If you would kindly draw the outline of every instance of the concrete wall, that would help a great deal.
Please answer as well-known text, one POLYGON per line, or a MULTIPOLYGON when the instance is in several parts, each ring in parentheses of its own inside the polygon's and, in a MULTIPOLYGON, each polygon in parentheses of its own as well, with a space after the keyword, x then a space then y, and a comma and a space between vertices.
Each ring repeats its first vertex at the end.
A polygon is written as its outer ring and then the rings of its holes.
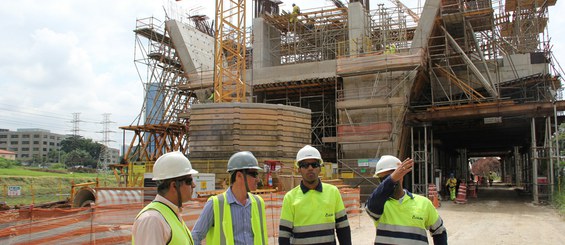
POLYGON ((280 43, 280 36, 281 34, 279 30, 266 23, 263 18, 257 18, 253 20, 253 69, 259 69, 264 67, 268 67, 280 65, 280 54, 276 48, 280 43))
POLYGON ((214 56, 214 38, 205 34, 190 26, 175 20, 170 20, 165 22, 168 31, 176 51, 179 56, 185 72, 190 73, 196 71, 204 71, 213 70, 214 56))
POLYGON ((336 60, 328 60, 330 61, 313 62, 309 63, 293 64, 278 66, 257 68, 253 69, 252 73, 248 71, 248 76, 247 78, 248 84, 263 84, 277 82, 299 81, 303 80, 318 79, 332 77, 336 77, 336 60), (249 77, 251 73, 254 77, 249 77))
POLYGON ((339 125, 381 125, 385 124, 392 125, 392 129, 374 137, 379 138, 373 142, 356 143, 354 144, 348 143, 342 144, 343 156, 344 159, 375 158, 385 154, 391 154, 396 155, 398 152, 399 136, 393 134, 394 130, 402 128, 405 107, 407 100, 408 91, 412 83, 409 78, 406 83, 399 83, 406 77, 407 73, 400 71, 350 77, 343 78, 344 96, 344 102, 361 103, 369 96, 376 99, 383 99, 381 103, 372 105, 372 108, 352 109, 339 109, 339 125), (396 91, 392 94, 391 95, 391 91, 396 91))
POLYGON ((507 56, 503 57, 502 61, 502 65, 499 69, 501 81, 507 81, 516 79, 515 73, 513 70, 515 69, 519 77, 524 77, 538 73, 547 74, 549 73, 549 67, 547 63, 531 64, 531 53, 525 54, 514 54, 507 56))
POLYGON ((369 17, 366 12, 364 8, 360 2, 353 2, 348 5, 348 13, 349 35, 349 47, 351 55, 355 55, 359 53, 363 50, 363 40, 368 37, 369 37, 368 28, 367 28, 370 22, 369 17))

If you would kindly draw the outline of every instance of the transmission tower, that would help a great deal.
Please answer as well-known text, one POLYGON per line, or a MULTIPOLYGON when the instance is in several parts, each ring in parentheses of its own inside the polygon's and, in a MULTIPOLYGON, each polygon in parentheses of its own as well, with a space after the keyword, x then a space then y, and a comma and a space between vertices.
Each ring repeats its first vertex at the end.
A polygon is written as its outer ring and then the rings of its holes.
POLYGON ((70 122, 74 125, 73 126, 71 131, 73 136, 76 137, 80 136, 79 134, 80 130, 81 132, 79 123, 84 121, 80 120, 80 114, 82 113, 72 113, 73 117, 73 120, 70 122))
POLYGON ((114 142, 116 141, 110 139, 110 133, 115 133, 115 131, 110 130, 110 124, 114 123, 116 122, 111 121, 110 118, 111 113, 105 113, 101 115, 103 116, 103 121, 99 123, 103 125, 103 130, 98 132, 98 133, 102 133, 103 137, 102 141, 101 142, 104 146, 100 155, 99 162, 98 164, 100 168, 100 164, 101 165, 105 167, 109 164, 111 160, 110 156, 109 145, 110 142, 114 142))

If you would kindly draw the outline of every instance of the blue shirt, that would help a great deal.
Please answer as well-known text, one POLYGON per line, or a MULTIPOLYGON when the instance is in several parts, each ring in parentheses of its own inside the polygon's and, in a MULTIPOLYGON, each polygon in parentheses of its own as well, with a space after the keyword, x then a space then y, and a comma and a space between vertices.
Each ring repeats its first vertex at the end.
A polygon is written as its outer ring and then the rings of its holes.
MULTIPOLYGON (((230 187, 226 192, 227 201, 230 205, 230 207, 233 223, 234 244, 239 245, 237 244, 245 245, 254 243, 251 221, 251 203, 248 198, 245 204, 239 203, 235 197, 230 187)), ((198 245, 204 240, 208 231, 214 224, 213 200, 208 200, 204 207, 202 212, 193 229, 192 234, 194 239, 194 243, 198 245)))

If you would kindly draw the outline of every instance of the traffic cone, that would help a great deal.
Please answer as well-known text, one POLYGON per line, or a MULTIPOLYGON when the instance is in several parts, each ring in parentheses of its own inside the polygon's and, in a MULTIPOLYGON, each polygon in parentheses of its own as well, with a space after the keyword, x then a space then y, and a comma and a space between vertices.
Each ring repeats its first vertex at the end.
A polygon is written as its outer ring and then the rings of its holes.
POLYGON ((438 198, 437 193, 433 198, 433 204, 435 208, 439 208, 441 205, 438 198))
POLYGON ((434 207, 438 208, 440 205, 439 201, 438 194, 436 187, 434 184, 429 184, 428 197, 432 202, 434 206, 434 207))
POLYGON ((457 196, 455 200, 455 203, 460 204, 465 204, 467 203, 466 194, 467 188, 465 183, 461 183, 459 188, 457 196))

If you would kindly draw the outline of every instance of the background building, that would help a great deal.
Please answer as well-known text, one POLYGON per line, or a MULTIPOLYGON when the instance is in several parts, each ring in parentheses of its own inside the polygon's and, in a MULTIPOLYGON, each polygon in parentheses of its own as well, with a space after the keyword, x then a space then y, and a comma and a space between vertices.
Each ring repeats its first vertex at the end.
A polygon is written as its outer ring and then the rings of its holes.
POLYGON ((0 150, 0 158, 3 158, 9 160, 15 160, 16 153, 14 152, 4 150, 0 150))
POLYGON ((0 150, 5 150, 15 152, 15 160, 18 160, 22 162, 30 162, 34 161, 43 162, 53 162, 59 159, 49 159, 49 152, 59 150, 60 146, 60 142, 68 136, 54 133, 52 133, 48 130, 36 128, 22 128, 15 131, 11 131, 7 129, 0 129, 0 150))

